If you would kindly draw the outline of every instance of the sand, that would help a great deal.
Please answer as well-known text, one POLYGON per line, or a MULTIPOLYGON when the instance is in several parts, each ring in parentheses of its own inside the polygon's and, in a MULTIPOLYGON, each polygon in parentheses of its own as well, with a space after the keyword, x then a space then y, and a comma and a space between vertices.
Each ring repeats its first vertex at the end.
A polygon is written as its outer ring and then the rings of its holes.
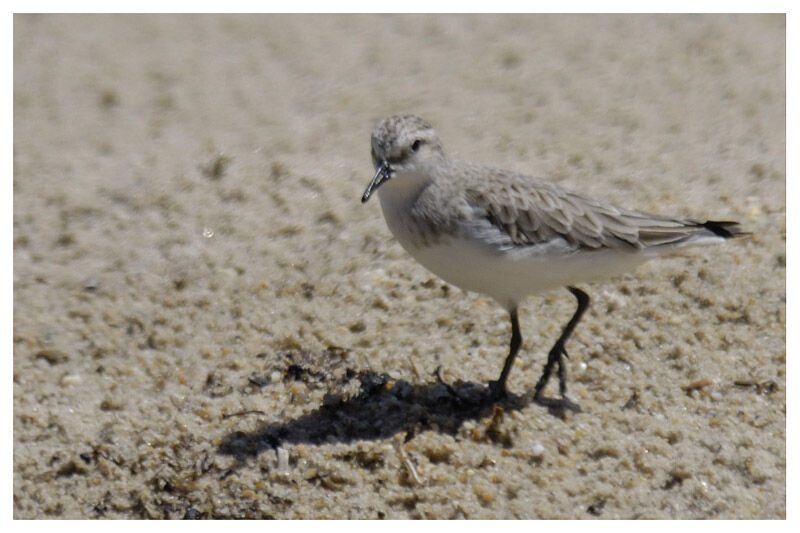
POLYGON ((785 191, 785 17, 773 16, 37 16, 14 16, 14 504, 15 518, 783 518, 786 514, 785 191), (565 289, 529 299, 519 312, 525 344, 508 383, 514 395, 494 407, 483 400, 485 382, 497 377, 507 350, 509 327, 505 311, 487 298, 447 286, 412 260, 394 241, 375 202, 358 201, 371 176, 368 139, 375 121, 394 113, 415 113, 435 124, 451 156, 543 176, 570 188, 639 210, 740 221, 752 235, 723 245, 686 250, 603 284, 583 284, 593 303, 568 345, 570 393, 584 411, 560 416, 529 400, 547 351, 575 307, 565 289))

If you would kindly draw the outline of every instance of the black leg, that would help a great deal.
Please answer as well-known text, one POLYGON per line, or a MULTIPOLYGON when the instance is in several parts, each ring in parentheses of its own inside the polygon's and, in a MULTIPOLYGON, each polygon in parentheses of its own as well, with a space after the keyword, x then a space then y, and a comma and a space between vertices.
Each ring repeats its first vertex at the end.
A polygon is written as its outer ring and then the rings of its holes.
POLYGON ((506 387, 506 382, 516 356, 522 343, 522 338, 518 322, 517 309, 515 308, 510 311, 510 317, 512 329, 512 334, 510 342, 510 350, 498 380, 490 383, 490 390, 492 397, 497 398, 505 396, 507 392, 506 387))
POLYGON ((566 396, 567 389, 566 384, 566 369, 564 359, 567 355, 564 345, 588 306, 590 300, 587 294, 579 289, 572 287, 567 287, 577 300, 578 306, 572 318, 564 328, 561 335, 549 352, 548 359, 543 372, 535 388, 534 400, 543 405, 562 409, 567 408, 579 410, 578 406, 569 400, 566 396), (558 365, 558 370, 560 399, 545 398, 542 393, 556 364, 558 365))

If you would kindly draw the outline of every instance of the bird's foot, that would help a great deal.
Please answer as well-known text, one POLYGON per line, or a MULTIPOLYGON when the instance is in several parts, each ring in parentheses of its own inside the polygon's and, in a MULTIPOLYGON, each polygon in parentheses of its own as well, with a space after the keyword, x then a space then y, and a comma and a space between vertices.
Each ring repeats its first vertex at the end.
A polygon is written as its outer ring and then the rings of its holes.
POLYGON ((505 383, 498 381, 490 381, 488 385, 489 394, 489 398, 493 401, 503 400, 508 397, 508 392, 506 388, 505 383))

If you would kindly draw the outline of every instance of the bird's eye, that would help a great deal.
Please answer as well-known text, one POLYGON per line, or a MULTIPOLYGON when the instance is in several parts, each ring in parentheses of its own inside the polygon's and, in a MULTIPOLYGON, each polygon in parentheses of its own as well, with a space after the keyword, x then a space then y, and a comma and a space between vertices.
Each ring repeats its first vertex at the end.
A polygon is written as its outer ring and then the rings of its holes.
POLYGON ((418 139, 419 140, 415 140, 411 146, 411 150, 414 152, 418 151, 418 150, 422 143, 422 141, 418 139))

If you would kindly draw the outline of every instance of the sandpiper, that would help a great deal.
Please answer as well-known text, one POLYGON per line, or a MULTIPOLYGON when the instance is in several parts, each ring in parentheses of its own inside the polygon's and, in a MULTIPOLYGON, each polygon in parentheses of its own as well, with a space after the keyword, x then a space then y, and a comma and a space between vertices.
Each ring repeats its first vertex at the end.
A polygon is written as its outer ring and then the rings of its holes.
POLYGON ((498 379, 489 384, 493 399, 506 395, 506 381, 522 341, 517 310, 524 297, 564 286, 577 298, 577 309, 552 347, 534 393, 535 402, 552 407, 579 410, 577 405, 568 399, 565 362, 565 343, 588 306, 590 297, 575 284, 608 278, 628 271, 645 261, 684 246, 714 243, 743 234, 737 222, 700 220, 649 214, 617 207, 609 203, 564 190, 550 182, 521 174, 448 159, 436 132, 429 123, 415 115, 391 116, 377 123, 371 136, 371 153, 376 172, 361 198, 364 203, 377 190, 386 223, 403 248, 426 268, 453 285, 490 296, 508 311, 511 323, 510 349, 498 379), (544 389, 556 364, 558 368, 560 398, 545 398, 544 389))

